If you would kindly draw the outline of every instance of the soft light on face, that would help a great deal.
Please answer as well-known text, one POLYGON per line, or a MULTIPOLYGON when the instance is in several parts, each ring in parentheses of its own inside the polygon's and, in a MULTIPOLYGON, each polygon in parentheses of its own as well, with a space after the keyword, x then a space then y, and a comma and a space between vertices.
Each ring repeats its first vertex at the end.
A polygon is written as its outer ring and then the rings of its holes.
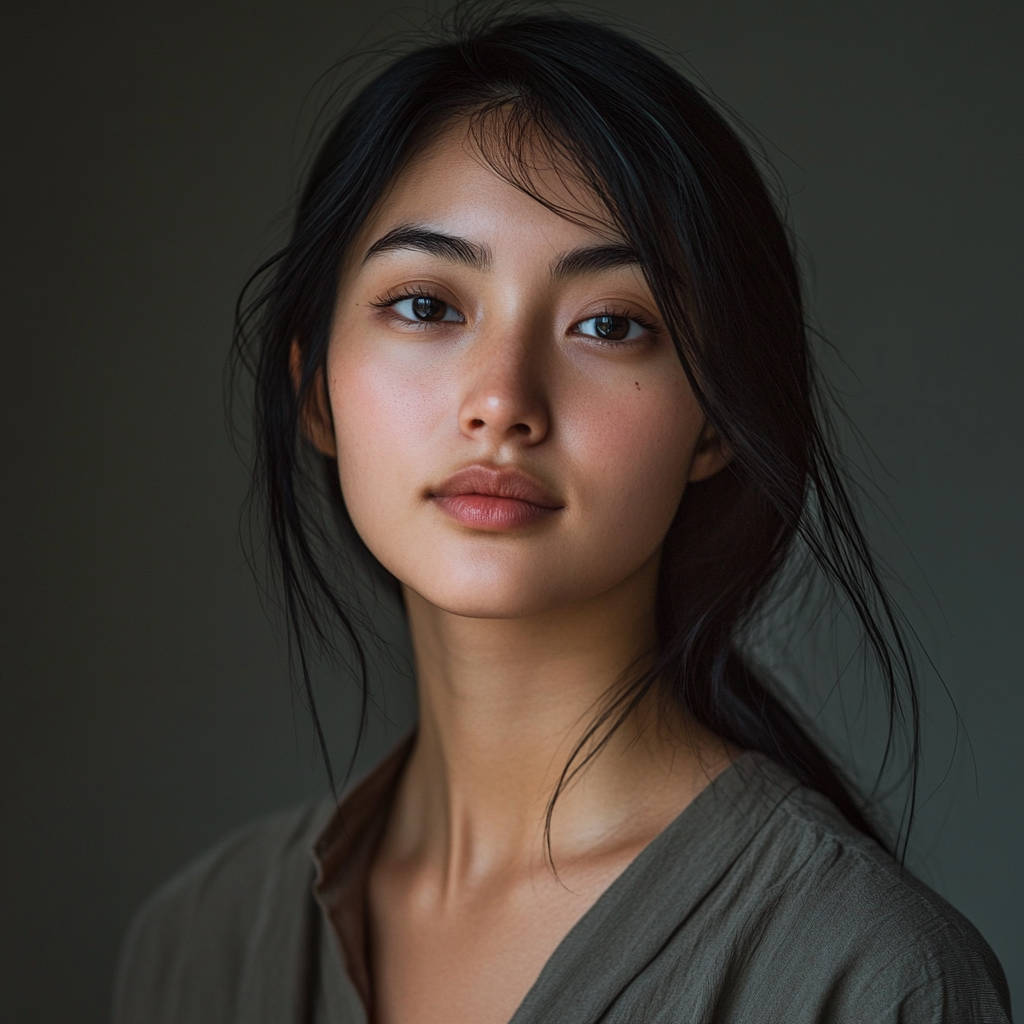
MULTIPOLYGON (((563 218, 507 182, 483 162, 462 128, 455 128, 408 165, 367 223, 342 274, 328 357, 328 383, 342 491, 355 526, 373 553, 401 582, 438 607, 465 616, 516 617, 583 602, 621 585, 655 559, 688 481, 712 474, 722 463, 639 268, 615 234, 563 218)), ((549 186, 556 201, 578 205, 553 178, 549 186)), ((605 218, 594 201, 585 224, 605 218)))

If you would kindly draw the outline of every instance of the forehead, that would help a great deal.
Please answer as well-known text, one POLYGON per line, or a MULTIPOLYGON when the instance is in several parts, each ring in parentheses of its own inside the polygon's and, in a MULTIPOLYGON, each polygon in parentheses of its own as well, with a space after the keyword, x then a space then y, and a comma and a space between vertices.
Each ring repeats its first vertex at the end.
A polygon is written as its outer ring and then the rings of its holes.
POLYGON ((399 224, 422 223, 473 240, 487 243, 495 252, 522 242, 536 247, 538 258, 547 259, 549 252, 581 246, 623 241, 602 201, 582 182, 580 172, 566 161, 554 158, 547 147, 527 141, 513 153, 501 149, 501 137, 480 139, 464 120, 448 127, 408 161, 370 215, 355 249, 362 253, 377 238, 399 224))

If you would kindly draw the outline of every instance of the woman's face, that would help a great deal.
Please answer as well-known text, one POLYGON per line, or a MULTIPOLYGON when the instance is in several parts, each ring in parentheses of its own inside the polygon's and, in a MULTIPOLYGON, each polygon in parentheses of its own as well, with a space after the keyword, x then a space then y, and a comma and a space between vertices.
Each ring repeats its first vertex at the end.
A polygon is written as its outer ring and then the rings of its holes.
POLYGON ((343 270, 328 355, 327 382, 342 491, 354 524, 374 555, 405 585, 439 608, 468 617, 519 617, 589 601, 651 569, 688 481, 709 476, 722 464, 643 276, 622 238, 614 234, 596 200, 573 197, 553 172, 539 176, 546 197, 583 215, 568 221, 499 177, 481 158, 462 128, 453 128, 406 167, 369 219, 343 270))

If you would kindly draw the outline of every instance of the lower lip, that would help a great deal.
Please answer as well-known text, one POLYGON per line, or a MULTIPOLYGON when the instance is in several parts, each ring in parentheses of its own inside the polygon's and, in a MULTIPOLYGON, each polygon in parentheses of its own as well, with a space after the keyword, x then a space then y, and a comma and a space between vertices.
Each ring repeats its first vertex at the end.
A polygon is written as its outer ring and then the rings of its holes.
POLYGON ((463 525, 481 530, 498 532, 512 530, 541 522, 556 513, 560 509, 540 506, 521 500, 474 494, 465 494, 442 497, 434 497, 434 502, 450 517, 463 525))

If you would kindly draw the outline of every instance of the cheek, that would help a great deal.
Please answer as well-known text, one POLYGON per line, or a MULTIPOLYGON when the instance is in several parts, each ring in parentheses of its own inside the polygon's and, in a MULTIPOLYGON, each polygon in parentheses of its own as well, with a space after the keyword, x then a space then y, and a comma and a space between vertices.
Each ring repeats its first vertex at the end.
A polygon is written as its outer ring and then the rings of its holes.
POLYGON ((329 389, 337 444, 340 481, 346 504, 358 530, 375 554, 380 543, 387 540, 389 525, 418 498, 414 483, 422 473, 426 450, 436 436, 440 418, 439 406, 444 402, 434 381, 419 368, 380 358, 378 353, 353 344, 349 350, 340 345, 329 360, 329 389))
POLYGON ((580 486, 585 490, 582 504, 602 508, 605 529, 616 536, 616 546, 654 548, 662 541, 685 489, 692 457, 703 426, 703 416, 684 377, 669 373, 623 395, 622 391, 587 396, 573 422, 567 423, 568 445, 579 467, 580 486))

